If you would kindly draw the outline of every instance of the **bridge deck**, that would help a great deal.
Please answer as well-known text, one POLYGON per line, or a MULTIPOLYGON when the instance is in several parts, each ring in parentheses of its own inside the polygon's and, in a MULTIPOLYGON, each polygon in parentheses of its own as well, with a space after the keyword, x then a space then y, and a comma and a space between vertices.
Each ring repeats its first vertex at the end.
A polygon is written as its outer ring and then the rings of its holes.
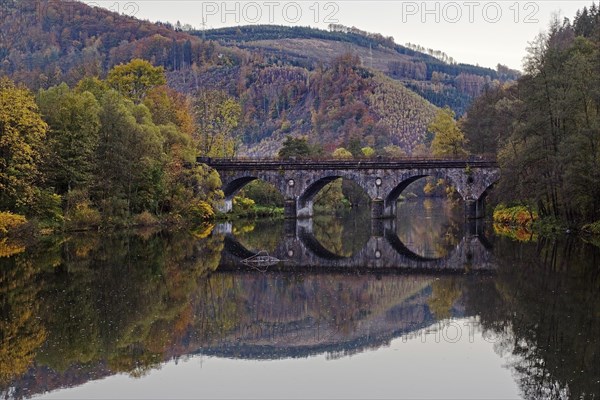
POLYGON ((268 159, 233 159, 211 158, 198 157, 197 162, 206 164, 219 170, 258 170, 325 170, 388 169, 416 169, 439 168, 465 168, 468 166, 472 168, 497 168, 499 164, 494 160, 470 159, 455 159, 412 159, 384 160, 378 159, 342 160, 304 159, 290 160, 268 159))

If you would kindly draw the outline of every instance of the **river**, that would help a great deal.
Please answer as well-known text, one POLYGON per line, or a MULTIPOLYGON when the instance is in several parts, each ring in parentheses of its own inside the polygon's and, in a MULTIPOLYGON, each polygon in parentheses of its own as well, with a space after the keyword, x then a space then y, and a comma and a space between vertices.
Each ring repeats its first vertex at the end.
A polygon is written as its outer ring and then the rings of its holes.
POLYGON ((405 398, 599 399, 600 395, 600 249, 576 237, 538 239, 529 234, 500 235, 488 223, 466 224, 459 208, 444 200, 426 199, 400 203, 396 221, 370 221, 368 210, 347 213, 341 216, 319 216, 310 221, 237 221, 182 233, 148 230, 114 234, 80 233, 64 237, 48 237, 30 248, 1 241, 0 272, 0 395, 5 398, 405 398), (280 261, 254 263, 246 260, 261 250, 280 261))

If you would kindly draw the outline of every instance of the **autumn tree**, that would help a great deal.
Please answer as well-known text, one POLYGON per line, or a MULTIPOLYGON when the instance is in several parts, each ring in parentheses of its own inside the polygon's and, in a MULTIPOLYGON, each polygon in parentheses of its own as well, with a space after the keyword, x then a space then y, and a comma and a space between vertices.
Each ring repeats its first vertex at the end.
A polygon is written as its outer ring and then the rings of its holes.
POLYGON ((25 212, 35 199, 37 190, 41 178, 39 167, 41 160, 41 149, 47 130, 47 126, 40 116, 32 94, 26 89, 16 85, 10 80, 6 78, 0 78, 0 209, 13 210, 25 212))
POLYGON ((147 61, 139 59, 134 59, 128 63, 115 66, 108 74, 107 79, 108 85, 136 103, 140 103, 144 98, 147 92, 154 87, 167 84, 163 67, 155 67, 147 61))
POLYGON ((202 90, 195 95, 193 107, 198 128, 196 138, 200 155, 212 157, 230 157, 235 154, 236 146, 236 140, 233 135, 234 130, 239 126, 241 115, 241 106, 235 99, 227 95, 224 91, 216 90, 202 90))
POLYGON ((439 110, 435 118, 428 128, 435 135, 431 145, 433 154, 435 156, 446 156, 457 157, 466 155, 467 153, 464 147, 466 143, 464 135, 457 125, 454 112, 448 107, 439 110))
POLYGON ((336 159, 349 159, 353 158, 353 156, 351 152, 344 148, 336 148, 332 154, 332 157, 336 159))

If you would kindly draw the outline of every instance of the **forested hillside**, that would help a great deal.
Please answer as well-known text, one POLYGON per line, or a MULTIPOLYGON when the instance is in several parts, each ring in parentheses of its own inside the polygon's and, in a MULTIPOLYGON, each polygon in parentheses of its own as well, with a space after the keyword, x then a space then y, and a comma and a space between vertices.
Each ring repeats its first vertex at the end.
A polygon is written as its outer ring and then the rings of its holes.
MULTIPOLYGON (((450 106, 459 116, 463 114, 473 98, 480 94, 485 88, 504 81, 516 79, 519 75, 518 71, 511 70, 499 64, 497 70, 459 63, 441 52, 415 45, 403 46, 395 43, 393 39, 384 37, 380 34, 366 32, 356 28, 335 24, 329 26, 329 31, 304 27, 289 27, 268 25, 233 27, 197 32, 193 34, 218 41, 225 46, 235 46, 264 54, 272 62, 283 63, 310 68, 324 61, 330 61, 348 52, 358 55, 365 66, 378 70, 389 76, 402 82, 414 91, 438 107, 450 106)), ((406 38, 413 41, 419 38, 406 38)))
MULTIPOLYGON (((287 135, 304 135, 315 145, 327 143, 323 151, 330 154, 336 147, 368 146, 380 151, 386 146, 396 145, 407 155, 428 143, 427 128, 437 110, 432 104, 452 107, 459 116, 476 94, 499 79, 511 79, 512 75, 484 68, 457 64, 450 60, 443 61, 435 57, 395 43, 392 39, 336 24, 328 31, 301 27, 253 26, 189 33, 176 29, 168 23, 151 23, 76 2, 57 0, 9 0, 0 4, 0 73, 35 91, 64 83, 72 87, 85 77, 104 77, 112 67, 139 58, 165 68, 169 86, 192 97, 205 98, 207 93, 218 94, 218 98, 231 97, 241 108, 229 130, 231 152, 256 156, 275 156, 287 135), (346 76, 340 76, 346 71, 353 72, 346 76)), ((215 150, 205 145, 206 152, 216 156, 215 150)), ((197 119, 212 117, 206 114, 197 119)))
POLYGON ((112 66, 127 62, 134 58, 142 58, 171 71, 197 65, 227 63, 229 58, 222 54, 228 52, 211 42, 205 42, 160 24, 154 24, 111 12, 107 10, 72 1, 46 0, 3 0, 0 4, 0 71, 18 82, 22 82, 32 89, 45 88, 65 82, 71 86, 85 76, 103 76, 112 66))

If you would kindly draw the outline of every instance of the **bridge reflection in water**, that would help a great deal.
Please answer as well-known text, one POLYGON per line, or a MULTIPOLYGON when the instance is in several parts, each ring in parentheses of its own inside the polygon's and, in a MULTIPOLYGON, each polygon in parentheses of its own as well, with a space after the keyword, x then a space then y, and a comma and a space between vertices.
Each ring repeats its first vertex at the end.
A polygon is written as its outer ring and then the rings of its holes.
MULTIPOLYGON (((485 237, 480 222, 468 221, 463 237, 446 256, 437 258, 422 256, 410 250, 396 234, 396 220, 372 220, 371 236, 362 249, 349 256, 341 256, 330 251, 319 242, 313 233, 312 219, 308 220, 286 220, 285 232, 274 251, 268 255, 282 261, 275 266, 277 270, 304 269, 315 269, 323 271, 348 270, 374 271, 379 272, 409 270, 413 271, 450 272, 492 271, 496 269, 490 244, 485 237)), ((244 260, 257 255, 261 249, 248 249, 235 237, 230 223, 217 225, 214 231, 224 235, 224 245, 220 266, 221 270, 245 268, 244 260)))

